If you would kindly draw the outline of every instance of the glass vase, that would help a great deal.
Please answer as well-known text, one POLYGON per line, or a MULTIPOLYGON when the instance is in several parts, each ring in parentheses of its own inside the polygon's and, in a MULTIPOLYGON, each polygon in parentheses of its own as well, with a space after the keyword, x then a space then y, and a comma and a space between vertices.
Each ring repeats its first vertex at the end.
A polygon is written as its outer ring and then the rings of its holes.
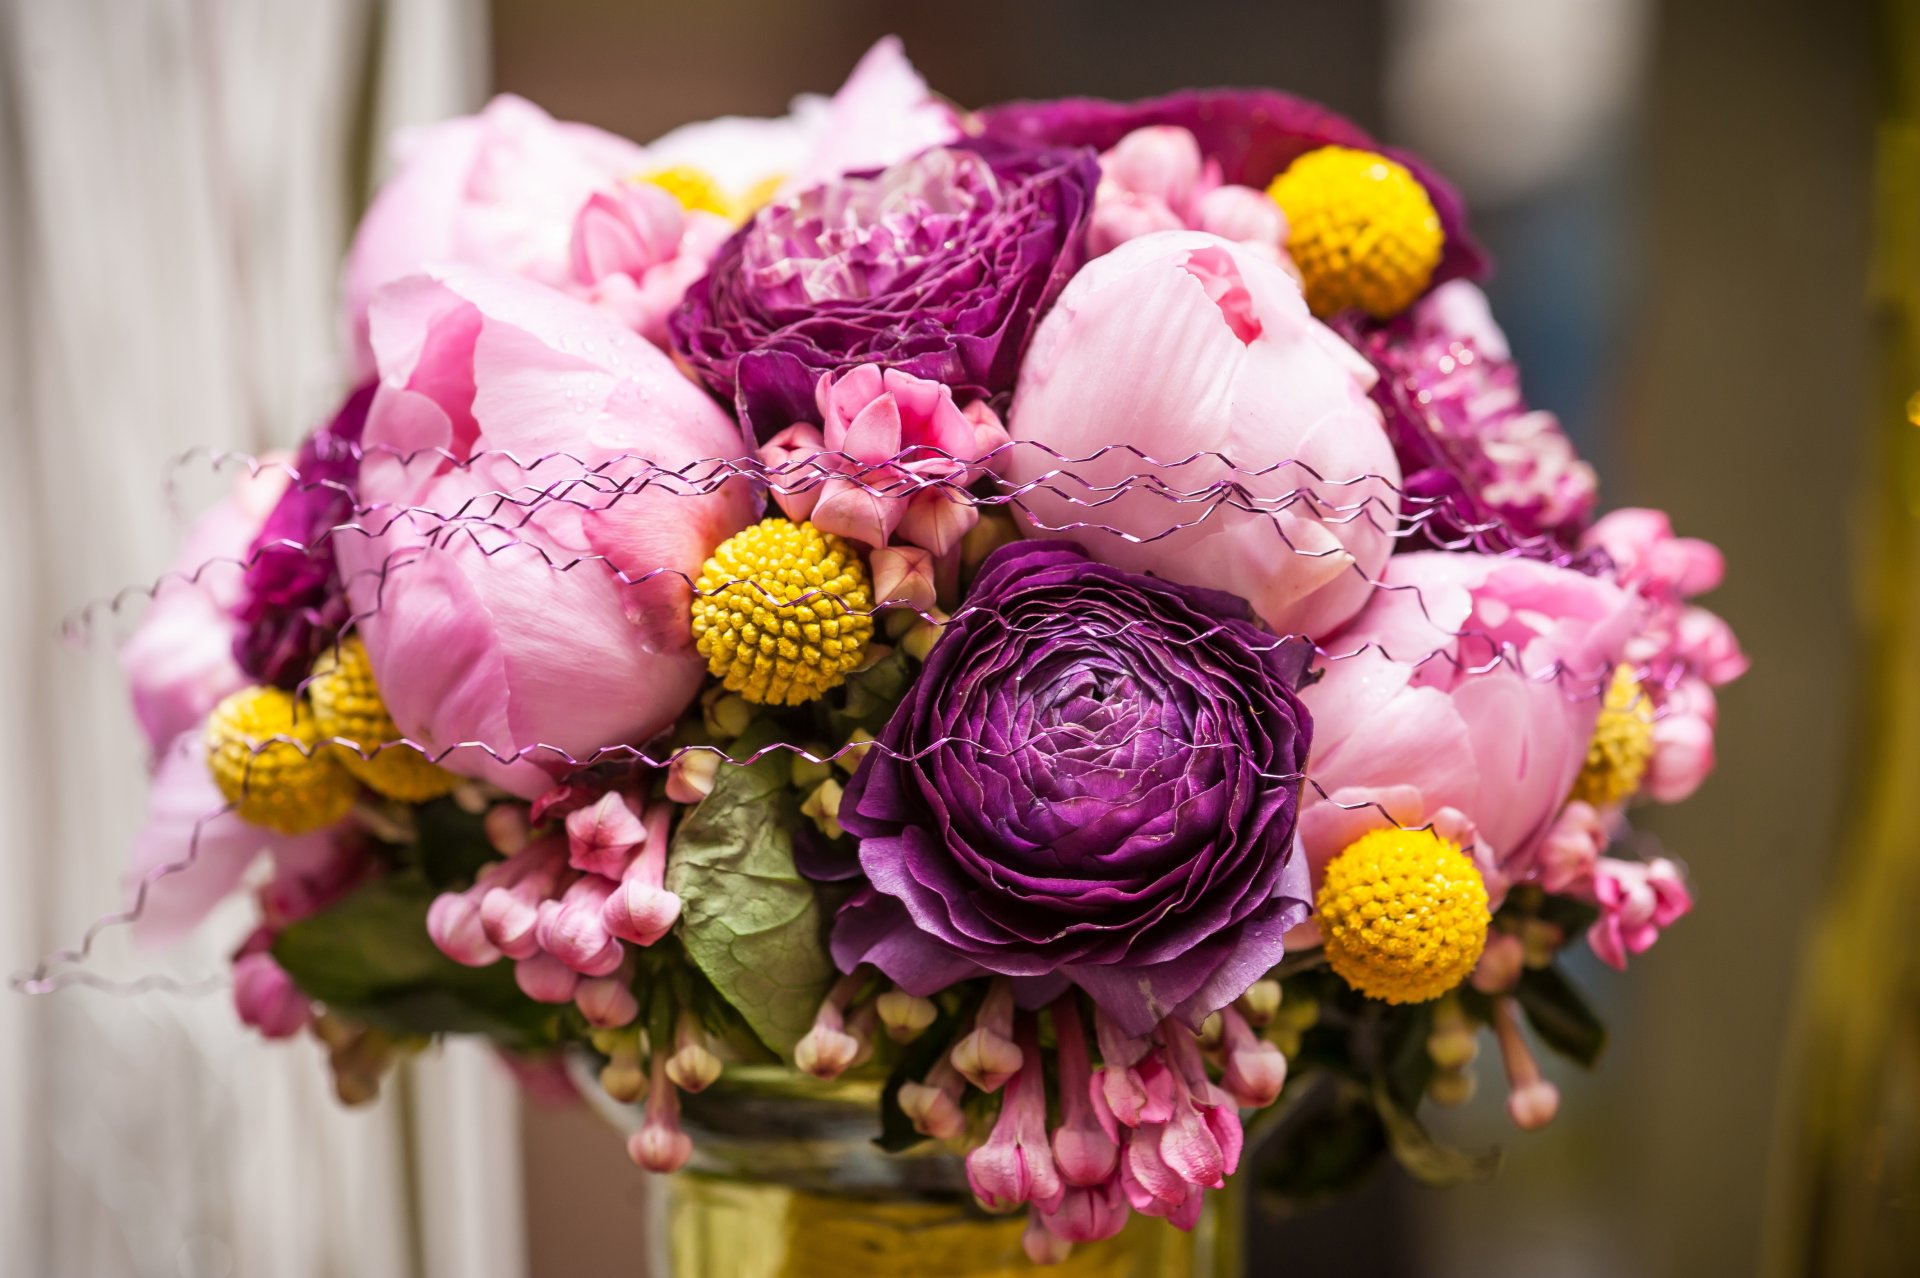
MULTIPOLYGON (((694 1156, 686 1170, 665 1180, 649 1232, 653 1278, 840 1278, 844 1275, 911 1275, 920 1278, 1211 1278, 1226 1271, 1220 1213, 1211 1207, 1190 1235, 1158 1219, 1136 1217, 1110 1241, 1077 1245, 1064 1263, 1039 1269, 1026 1258, 1021 1240, 1027 1213, 991 1216, 973 1202, 960 1156, 931 1142, 904 1153, 887 1153, 873 1143, 879 1128, 879 1081, 856 1079, 827 1084, 779 1067, 731 1067, 709 1091, 683 1097, 682 1124, 693 1140, 694 1156)), ((623 1130, 637 1130, 641 1109, 611 1102, 590 1082, 585 1089, 623 1130)))

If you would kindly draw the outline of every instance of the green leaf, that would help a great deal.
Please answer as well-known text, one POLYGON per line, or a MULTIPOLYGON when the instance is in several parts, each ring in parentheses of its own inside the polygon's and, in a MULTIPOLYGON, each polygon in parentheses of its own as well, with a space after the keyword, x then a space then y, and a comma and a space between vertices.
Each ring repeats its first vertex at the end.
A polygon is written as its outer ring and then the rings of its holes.
POLYGON ((1529 1024, 1546 1046, 1589 1069, 1595 1065, 1605 1046, 1607 1031, 1580 993, 1556 967, 1523 970, 1515 994, 1529 1024))
MULTIPOLYGON (((823 910, 813 888, 794 868, 793 832, 800 820, 799 797, 789 786, 790 755, 775 750, 753 764, 721 766, 711 793, 681 821, 671 843, 666 884, 682 899, 681 939, 691 960, 767 1045, 785 1057, 806 1030, 835 973, 823 940, 823 910)), ((778 727, 764 722, 735 742, 736 757, 748 755, 778 737, 778 727)))
POLYGON ((823 718, 827 728, 839 740, 846 740, 856 728, 876 734, 890 718, 909 687, 916 669, 902 649, 897 648, 873 665, 850 676, 841 687, 830 694, 823 718))
POLYGON ((452 962, 434 945, 426 929, 426 913, 436 891, 415 873, 371 881, 326 911, 288 926, 274 941, 273 955, 306 995, 355 1020, 400 1034, 480 1033, 515 1046, 532 1046, 552 1041, 556 1010, 534 1002, 519 991, 508 962, 475 969, 452 962))
POLYGON ((1487 1180, 1498 1171, 1503 1156, 1498 1149, 1469 1153, 1440 1144, 1431 1137, 1410 1108, 1403 1108, 1384 1078, 1376 1081, 1371 1095, 1393 1157, 1411 1177, 1429 1186, 1439 1188, 1487 1180))
POLYGON ((1262 1155, 1261 1183, 1264 1189, 1292 1201, 1310 1201, 1349 1191, 1373 1172, 1388 1149, 1387 1135, 1379 1116, 1360 1088, 1329 1076, 1322 1076, 1296 1106, 1282 1118, 1262 1155))
POLYGON ((415 809, 416 844, 414 849, 418 865, 428 884, 438 889, 463 888, 471 884, 481 868, 499 858, 485 834, 483 814, 469 813, 452 800, 442 798, 415 809))

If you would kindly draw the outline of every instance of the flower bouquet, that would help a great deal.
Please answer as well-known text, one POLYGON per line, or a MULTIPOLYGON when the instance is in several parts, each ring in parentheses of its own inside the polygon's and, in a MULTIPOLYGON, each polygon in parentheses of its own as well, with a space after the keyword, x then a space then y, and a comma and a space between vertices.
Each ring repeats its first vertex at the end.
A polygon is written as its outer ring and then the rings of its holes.
POLYGON ((343 289, 354 389, 291 459, 251 459, 237 493, 200 522, 124 653, 136 711, 153 750, 152 816, 136 850, 136 925, 163 940, 246 884, 259 924, 232 957, 236 1011, 268 1037, 316 1036, 348 1102, 372 1096, 391 1062, 440 1034, 485 1034, 529 1070, 552 1060, 639 1113, 627 1148, 643 1168, 672 1173, 698 1155, 681 1105, 736 1069, 874 1081, 870 1133, 889 1151, 944 1146, 987 1212, 1020 1213, 1035 1262, 1114 1235, 1136 1213, 1189 1229, 1241 1162, 1249 1124, 1277 1116, 1272 1186, 1298 1195, 1338 1188, 1387 1154, 1434 1183, 1488 1170, 1425 1134, 1420 1108, 1465 1099, 1483 1030, 1498 1044, 1514 1123, 1539 1129, 1558 1104, 1528 1041, 1590 1065, 1603 1029, 1560 969, 1570 947, 1620 968, 1690 907, 1679 865, 1625 851, 1631 805, 1684 799, 1713 766, 1714 689, 1745 666, 1728 627, 1688 601, 1720 579, 1720 556, 1647 509, 1594 517, 1596 479, 1548 413, 1532 409, 1474 278, 1485 264, 1443 179, 1323 108, 1271 91, 1190 91, 1133 105, 1080 99, 961 110, 935 96, 885 40, 831 99, 802 98, 787 118, 697 123, 643 147, 503 97, 477 115, 411 133, 351 246, 343 289))

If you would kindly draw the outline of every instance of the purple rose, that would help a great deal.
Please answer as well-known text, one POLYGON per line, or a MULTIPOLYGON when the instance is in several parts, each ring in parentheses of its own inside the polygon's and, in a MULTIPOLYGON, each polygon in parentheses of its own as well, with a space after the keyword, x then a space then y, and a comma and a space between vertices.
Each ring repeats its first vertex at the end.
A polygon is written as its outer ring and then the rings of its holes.
POLYGON ((350 614, 337 570, 333 528, 350 520, 355 510, 352 489, 359 470, 359 444, 375 388, 371 381, 353 391, 328 424, 315 429, 303 444, 294 463, 295 476, 252 543, 240 601, 234 612, 240 627, 234 639, 234 661, 254 680, 292 690, 306 677, 315 658, 331 644, 350 614))
POLYGON ((931 149, 887 169, 843 177, 765 207, 718 251, 705 278, 691 287, 669 324, 674 349, 762 440, 796 422, 820 422, 814 390, 822 375, 874 363, 949 385, 960 403, 1009 393, 1031 328, 1085 257, 1085 225, 1100 175, 1093 151, 971 143, 931 149))
POLYGON ((1403 165, 1425 188, 1441 220, 1445 236, 1443 255, 1430 281, 1435 285, 1458 277, 1477 278, 1485 272, 1484 254, 1466 230, 1465 204, 1456 191, 1417 156, 1380 145, 1356 124, 1316 103, 1269 89, 1200 89, 1129 103, 1086 98, 1006 103, 977 113, 983 137, 1031 146, 1086 146, 1105 152, 1137 129, 1161 124, 1191 131, 1206 159, 1218 164, 1224 182, 1263 189, 1300 155, 1323 146, 1336 145, 1381 153, 1403 165))
POLYGON ((1195 1025, 1267 972, 1282 955, 1282 934, 1310 911, 1306 866, 1293 849, 1300 783, 1309 748, 1310 717, 1292 692, 1310 653, 1255 626, 1239 598, 1098 565, 1071 543, 1019 542, 993 553, 908 694, 845 789, 838 820, 856 838, 866 883, 840 911, 830 942, 843 970, 871 962, 912 993, 927 994, 983 972, 1010 975, 1023 1004, 1036 1005, 1077 984, 1128 1033, 1141 1034, 1170 1014, 1195 1025))

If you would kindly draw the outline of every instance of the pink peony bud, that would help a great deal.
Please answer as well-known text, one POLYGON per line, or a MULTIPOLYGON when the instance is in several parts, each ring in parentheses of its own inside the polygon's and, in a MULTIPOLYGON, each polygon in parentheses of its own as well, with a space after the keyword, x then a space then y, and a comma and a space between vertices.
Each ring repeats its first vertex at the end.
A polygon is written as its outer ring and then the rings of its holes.
POLYGON ((1197 203, 1197 229, 1249 246, 1257 246, 1278 252, 1287 240, 1288 226, 1285 216, 1277 203, 1263 192, 1241 185, 1224 185, 1206 193, 1197 203))
POLYGON ((1177 126, 1148 126, 1133 130, 1099 157, 1103 177, 1128 192, 1156 198, 1175 211, 1186 209, 1203 183, 1205 166, 1199 144, 1191 131, 1177 126))
POLYGON ((312 1018, 311 1003, 270 953, 260 951, 241 955, 233 964, 233 1004, 240 1020, 268 1039, 288 1038, 300 1032, 312 1018))
POLYGON ((616 792, 608 792, 591 806, 575 810, 566 817, 570 864, 577 870, 615 880, 619 879, 632 859, 634 850, 646 841, 647 833, 641 818, 625 797, 616 792))

